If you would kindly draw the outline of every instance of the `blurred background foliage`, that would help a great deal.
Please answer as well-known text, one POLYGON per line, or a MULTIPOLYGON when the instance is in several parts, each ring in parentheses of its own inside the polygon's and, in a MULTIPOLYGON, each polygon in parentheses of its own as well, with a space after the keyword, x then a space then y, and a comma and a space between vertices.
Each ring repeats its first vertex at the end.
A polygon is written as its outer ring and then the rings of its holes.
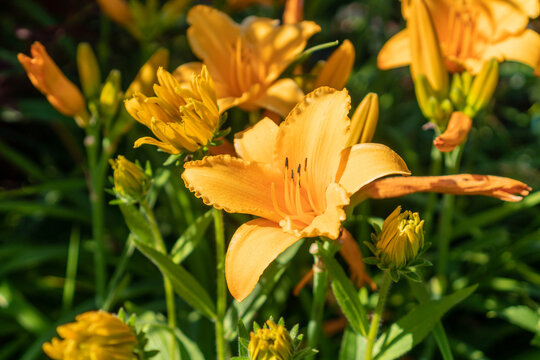
MULTIPOLYGON (((89 41, 98 55, 103 77, 112 69, 120 69, 124 90, 152 51, 162 45, 172 51, 169 70, 194 59, 186 39, 187 26, 184 15, 155 41, 142 47, 129 33, 102 15, 96 3, 90 0, 70 1, 3 0, 0 15, 0 275, 0 359, 42 359, 41 344, 52 337, 58 324, 71 321, 77 313, 94 308, 94 296, 90 206, 85 179, 84 133, 71 119, 58 114, 28 80, 15 55, 28 52, 32 41, 41 41, 67 77, 78 85, 75 56, 78 42, 89 41)), ((493 198, 458 197, 452 236, 449 288, 478 283, 479 289, 444 318, 444 323, 456 359, 540 359, 539 311, 540 287, 540 193, 534 192, 521 203, 504 203, 493 198)), ((347 86, 355 107, 369 91, 380 95, 380 118, 374 141, 388 145, 403 157, 415 175, 429 175, 432 130, 422 130, 424 120, 417 105, 408 68, 380 72, 376 66, 376 54, 386 40, 403 27, 398 0, 306 0, 305 18, 321 24, 322 32, 310 39, 310 46, 329 41, 351 39, 357 52, 355 67, 347 86)), ((514 63, 503 63, 495 100, 475 123, 465 149, 462 172, 507 176, 526 182, 534 189, 540 188, 540 82, 527 67, 514 63)), ((185 189, 176 167, 161 168, 167 156, 151 147, 132 148, 133 141, 149 131, 136 123, 123 139, 117 152, 134 161, 151 162, 155 175, 155 211, 168 246, 197 218, 208 209, 185 189)), ((312 265, 306 241, 290 263, 278 262, 265 273, 263 283, 267 296, 253 311, 252 318, 262 322, 269 316, 283 316, 291 327, 295 323, 306 329, 312 295, 308 286, 296 297, 290 292, 312 265), (275 273, 286 267, 284 275, 274 284, 275 273)), ((121 306, 149 321, 158 321, 165 308, 160 272, 140 253, 127 254, 126 271, 118 273, 117 283, 109 289, 110 310, 115 311, 121 306)), ((214 326, 177 297, 180 336, 185 358, 214 357, 214 326)), ((429 200, 428 194, 415 194, 399 199, 362 202, 345 225, 361 244, 371 231, 368 221, 386 217, 398 204, 422 214, 429 200)), ((122 256, 128 232, 117 206, 106 206, 106 235, 108 274, 110 280, 122 256)), ((215 294, 212 229, 183 263, 211 294, 215 294)), ((330 295, 325 316, 327 335, 320 344, 320 359, 335 359, 343 339, 344 319, 330 295)), ((402 316, 416 300, 403 282, 394 288, 383 320, 390 322, 402 316)), ((282 7, 279 3, 270 8, 257 5, 236 12, 227 11, 238 21, 249 15, 281 18, 282 7)), ((407 359, 437 359, 441 357, 432 337, 410 352, 407 359)), ((248 123, 247 114, 233 109, 228 116, 233 129, 243 129, 248 123)), ((247 216, 224 214, 228 239, 247 216)), ((437 217, 426 221, 426 238, 437 247, 437 217)), ((158 328, 152 328, 151 344, 158 348, 165 338, 158 328)), ((309 68, 319 59, 326 59, 332 48, 315 53, 305 65, 309 68)), ((540 31, 540 19, 530 24, 540 31)), ((375 279, 381 274, 369 268, 375 279)), ((362 293, 371 302, 370 291, 362 293)), ((341 358, 347 359, 346 350, 342 349, 341 358)))

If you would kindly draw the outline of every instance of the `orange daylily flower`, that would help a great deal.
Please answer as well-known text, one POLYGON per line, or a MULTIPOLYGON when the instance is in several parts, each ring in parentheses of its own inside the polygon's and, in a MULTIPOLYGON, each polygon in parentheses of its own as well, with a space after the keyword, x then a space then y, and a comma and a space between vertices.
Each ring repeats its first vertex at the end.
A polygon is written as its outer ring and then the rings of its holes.
POLYGON ((290 112, 285 121, 278 126, 272 120, 265 118, 249 129, 237 135, 235 139, 236 151, 241 158, 224 155, 206 157, 202 160, 186 163, 182 177, 187 187, 207 204, 231 212, 251 214, 260 217, 239 227, 231 240, 226 257, 225 272, 230 293, 239 301, 243 300, 253 289, 264 270, 279 254, 301 238, 322 236, 336 240, 340 235, 341 223, 345 218, 343 207, 349 204, 350 197, 366 185, 379 178, 393 174, 409 175, 409 171, 403 160, 389 148, 380 144, 360 144, 347 147, 349 136, 350 121, 347 115, 350 109, 350 99, 346 90, 340 91, 323 86, 309 94, 290 112))
POLYGON ((472 120, 469 116, 462 112, 454 112, 451 117, 449 121, 446 129, 443 134, 439 135, 433 142, 434 146, 441 152, 449 152, 453 150, 465 140, 472 126, 472 120))
POLYGON ((283 15, 283 24, 295 24, 301 22, 303 19, 304 0, 286 0, 285 7, 283 15))
POLYGON ((522 200, 522 197, 528 195, 532 189, 527 185, 519 181, 510 178, 487 175, 460 174, 458 175, 434 176, 419 177, 415 176, 407 177, 393 177, 378 180, 367 185, 362 191, 362 195, 377 199, 398 197, 418 192, 430 192, 445 193, 459 195, 479 195, 495 197, 505 201, 516 202, 522 200))
MULTIPOLYGON (((240 24, 235 23, 228 15, 210 7, 198 4, 190 10, 186 18, 190 26, 187 33, 189 42, 194 53, 206 66, 215 83, 219 106, 223 110, 236 106, 249 111, 264 107, 285 116, 303 96, 302 91, 292 79, 277 79, 286 68, 303 50, 309 38, 321 29, 318 25, 310 21, 303 21, 297 24, 279 25, 277 20, 265 18, 249 17, 240 24)), ((192 73, 200 71, 202 64, 198 62, 183 64, 174 72, 174 76, 181 82, 189 81, 192 73)))
MULTIPOLYGON (((526 27, 530 18, 536 18, 540 13, 540 2, 536 0, 425 0, 431 15, 448 70, 452 72, 459 72, 466 70, 474 74, 478 73, 482 67, 483 63, 491 58, 495 58, 499 61, 507 60, 520 62, 537 69, 540 63, 540 34, 526 27)), ((408 65, 411 61, 411 50, 410 29, 408 28, 397 34, 388 41, 379 54, 378 61, 379 68, 388 69, 408 65)), ((402 0, 402 14, 407 19, 410 15, 410 6, 411 0, 402 0)))
POLYGON ((19 52, 17 57, 27 74, 32 83, 40 92, 44 94, 51 105, 58 111, 66 116, 75 117, 78 124, 82 127, 86 126, 89 120, 89 116, 86 109, 86 103, 82 94, 79 88, 65 76, 48 54, 44 46, 39 42, 34 42, 31 47, 31 58, 19 52))

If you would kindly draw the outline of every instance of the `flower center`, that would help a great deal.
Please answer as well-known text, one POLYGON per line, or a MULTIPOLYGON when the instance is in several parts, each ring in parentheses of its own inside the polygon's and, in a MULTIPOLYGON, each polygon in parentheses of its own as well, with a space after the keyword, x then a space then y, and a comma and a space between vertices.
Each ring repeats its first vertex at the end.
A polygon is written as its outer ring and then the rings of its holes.
POLYGON ((468 2, 462 2, 450 7, 449 20, 447 30, 449 33, 449 37, 444 45, 446 55, 453 58, 463 60, 477 57, 474 48, 475 44, 478 40, 478 36, 477 27, 475 21, 475 15, 471 6, 468 2))
POLYGON ((254 46, 240 36, 233 51, 233 56, 229 59, 230 63, 230 79, 229 84, 232 94, 238 97, 250 89, 253 84, 260 84, 264 81, 266 72, 264 67, 264 63, 257 57, 257 54, 252 47, 254 46))
POLYGON ((287 156, 285 160, 283 172, 284 179, 283 180, 284 185, 283 192, 283 201, 280 202, 276 193, 275 185, 273 182, 271 187, 273 205, 275 210, 280 216, 284 218, 288 217, 294 222, 304 225, 309 225, 317 214, 316 213, 313 199, 308 187, 307 158, 304 159, 303 164, 297 164, 293 165, 289 163, 289 159, 287 156), (284 209, 281 208, 280 203, 284 204, 284 209))

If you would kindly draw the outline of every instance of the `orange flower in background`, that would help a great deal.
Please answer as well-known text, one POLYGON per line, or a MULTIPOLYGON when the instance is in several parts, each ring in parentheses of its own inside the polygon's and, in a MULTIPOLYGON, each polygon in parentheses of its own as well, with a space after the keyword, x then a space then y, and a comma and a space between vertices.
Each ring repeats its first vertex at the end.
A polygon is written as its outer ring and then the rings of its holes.
POLYGON ((226 258, 226 278, 231 293, 239 302, 251 292, 266 267, 282 252, 301 238, 323 236, 336 240, 340 235, 341 222, 346 219, 343 207, 349 204, 349 198, 364 186, 379 178, 393 174, 409 174, 407 166, 399 156, 386 146, 378 144, 360 144, 348 147, 350 121, 347 115, 350 109, 350 99, 346 90, 340 91, 323 86, 309 94, 296 106, 279 126, 269 119, 265 118, 249 129, 237 135, 235 139, 236 150, 241 158, 236 158, 226 155, 207 157, 202 160, 186 163, 182 177, 187 187, 207 204, 232 212, 251 214, 260 217, 250 221, 238 228, 230 243, 226 258))
POLYGON ((62 72, 48 54, 44 46, 39 42, 34 42, 31 47, 31 58, 19 52, 17 57, 27 73, 28 76, 32 83, 40 92, 44 94, 51 105, 62 114, 75 118, 79 126, 83 127, 87 125, 89 120, 89 116, 86 109, 86 103, 81 92, 78 87, 69 80, 62 72))
POLYGON ((50 341, 43 344, 43 351, 51 358, 57 360, 96 360, 100 359, 121 360, 131 360, 136 358, 134 352, 138 342, 137 338, 133 330, 116 317, 104 311, 90 311, 76 316, 75 322, 62 325, 57 327, 57 332, 64 339, 54 338, 50 341))
MULTIPOLYGON (((266 18, 249 17, 240 24, 235 23, 227 14, 207 6, 199 5, 192 8, 187 15, 187 21, 191 25, 188 30, 188 39, 194 53, 206 66, 215 83, 219 106, 222 111, 235 106, 249 111, 264 107, 285 116, 303 96, 302 91, 292 79, 277 79, 287 66, 303 51, 309 38, 321 29, 318 25, 310 21, 303 21, 297 24, 279 25, 279 21, 266 18)), ((174 72, 174 76, 182 83, 190 80, 192 72, 199 72, 202 64, 197 62, 182 65, 174 72)))
MULTIPOLYGON (((540 34, 526 27, 530 18, 536 18, 540 13, 540 1, 534 0, 425 0, 434 24, 442 52, 444 56, 448 70, 452 72, 460 72, 466 70, 474 74, 478 73, 482 67, 483 63, 491 58, 495 58, 499 61, 511 60, 523 63, 537 69, 540 64, 540 34)), ((381 50, 378 59, 379 68, 388 69, 407 65, 411 63, 411 42, 409 25, 408 27, 390 39, 381 50)), ((405 19, 411 17, 410 6, 412 0, 402 0, 402 12, 405 19)))
POLYGON ((101 10, 110 18, 117 23, 131 30, 135 30, 135 24, 133 15, 129 7, 127 2, 124 0, 96 0, 101 10))

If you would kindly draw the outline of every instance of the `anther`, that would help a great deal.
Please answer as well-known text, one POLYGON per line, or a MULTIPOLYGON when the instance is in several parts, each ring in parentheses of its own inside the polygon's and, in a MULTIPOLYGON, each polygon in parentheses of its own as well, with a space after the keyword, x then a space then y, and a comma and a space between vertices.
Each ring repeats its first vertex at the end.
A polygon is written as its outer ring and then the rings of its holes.
POLYGON ((286 157, 285 162, 285 168, 288 169, 288 157, 286 157))

